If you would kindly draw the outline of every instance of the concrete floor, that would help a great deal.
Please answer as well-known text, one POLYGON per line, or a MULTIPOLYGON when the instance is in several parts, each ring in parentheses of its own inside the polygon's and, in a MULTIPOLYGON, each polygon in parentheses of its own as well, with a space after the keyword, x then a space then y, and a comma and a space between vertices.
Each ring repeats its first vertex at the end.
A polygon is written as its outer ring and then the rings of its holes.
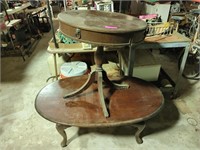
MULTIPOLYGON (((60 149, 73 150, 135 150, 139 149, 142 150, 160 149, 165 150, 173 149, 171 150, 197 150, 200 146, 200 98, 199 94, 200 90, 200 82, 191 81, 183 79, 179 98, 172 100, 166 100, 163 110, 155 117, 147 121, 147 126, 143 133, 143 144, 137 144, 134 136, 135 128, 128 126, 106 128, 86 129, 74 127, 69 128, 66 130, 68 135, 68 146, 64 148, 61 148, 60 143, 62 139, 55 128, 55 124, 44 119, 35 110, 34 105, 35 97, 41 88, 48 84, 45 80, 50 76, 47 61, 49 55, 46 51, 48 43, 51 37, 51 33, 47 33, 42 38, 30 57, 27 57, 25 62, 19 57, 1 58, 1 78, 0 101, 0 149, 3 150, 56 150, 60 149)), ((176 80, 177 70, 175 57, 169 57, 156 53, 156 57, 163 67, 172 78, 176 80)))

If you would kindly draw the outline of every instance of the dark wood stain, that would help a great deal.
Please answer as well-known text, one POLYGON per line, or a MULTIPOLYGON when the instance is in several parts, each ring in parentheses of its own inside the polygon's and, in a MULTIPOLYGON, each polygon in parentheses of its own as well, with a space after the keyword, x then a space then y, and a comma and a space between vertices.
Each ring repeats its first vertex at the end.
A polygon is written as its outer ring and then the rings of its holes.
POLYGON ((145 37, 145 32, 147 24, 143 21, 135 17, 119 13, 104 12, 100 11, 78 10, 71 10, 69 11, 60 13, 58 16, 59 22, 59 28, 62 33, 71 38, 79 41, 93 44, 103 46, 122 46, 129 45, 130 43, 130 39, 132 39, 132 42, 138 42, 142 41, 145 37), (77 37, 76 34, 77 29, 81 30, 80 31, 80 37, 77 37))
POLYGON ((87 78, 87 74, 86 76, 74 77, 60 80, 52 83, 43 88, 38 94, 36 98, 35 105, 36 109, 40 115, 49 120, 53 122, 62 124, 67 125, 71 125, 83 127, 110 126, 127 124, 128 123, 135 123, 152 117, 159 112, 163 105, 164 99, 159 89, 145 81, 135 78, 124 78, 118 81, 127 83, 130 87, 127 89, 116 90, 108 87, 104 87, 104 95, 107 101, 110 114, 109 118, 104 117, 98 96, 97 84, 93 83, 87 90, 80 94, 71 98, 63 99, 63 96, 67 93, 69 93, 77 89, 82 85, 83 85, 87 78))

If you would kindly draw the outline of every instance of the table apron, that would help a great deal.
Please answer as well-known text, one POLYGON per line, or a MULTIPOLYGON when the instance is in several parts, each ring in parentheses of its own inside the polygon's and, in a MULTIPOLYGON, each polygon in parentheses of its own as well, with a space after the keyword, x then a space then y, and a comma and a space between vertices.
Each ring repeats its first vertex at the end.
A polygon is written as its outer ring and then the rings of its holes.
POLYGON ((59 28, 62 33, 68 37, 69 37, 75 40, 83 42, 101 46, 108 46, 112 47, 117 46, 128 46, 130 43, 131 40, 133 43, 137 43, 143 41, 145 37, 145 30, 131 32, 121 33, 109 33, 93 31, 89 31, 84 29, 80 29, 66 24, 62 22, 60 22, 60 28, 59 28), (77 31, 79 31, 79 34, 77 34, 77 31))

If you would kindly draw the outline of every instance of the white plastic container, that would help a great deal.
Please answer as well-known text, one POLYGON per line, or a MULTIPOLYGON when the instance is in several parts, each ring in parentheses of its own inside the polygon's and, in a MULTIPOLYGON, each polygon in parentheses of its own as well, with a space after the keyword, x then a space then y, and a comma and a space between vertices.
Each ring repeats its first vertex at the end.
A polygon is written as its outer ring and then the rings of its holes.
POLYGON ((61 64, 60 71, 60 76, 62 79, 68 77, 80 76, 86 74, 88 72, 87 65, 85 62, 78 61, 75 61, 71 62, 67 62, 62 65, 61 64))

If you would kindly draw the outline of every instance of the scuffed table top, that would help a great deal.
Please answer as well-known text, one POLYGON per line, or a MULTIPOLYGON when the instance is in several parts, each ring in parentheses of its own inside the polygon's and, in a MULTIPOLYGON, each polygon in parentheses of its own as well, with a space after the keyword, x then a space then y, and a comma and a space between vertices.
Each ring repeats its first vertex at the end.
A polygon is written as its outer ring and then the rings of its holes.
POLYGON ((147 23, 135 17, 128 15, 127 15, 120 13, 107 12, 91 10, 71 10, 69 11, 63 12, 58 15, 58 19, 63 22, 72 26, 83 29, 92 31, 108 33, 121 33, 137 31, 146 29, 147 23))
POLYGON ((65 125, 74 126, 85 127, 110 126, 114 126, 137 123, 151 118, 155 115, 160 111, 164 104, 164 99, 162 94, 158 88, 151 84, 147 82, 140 79, 134 78, 127 78, 121 79, 119 83, 123 82, 129 84, 130 88, 126 89, 116 90, 111 88, 105 87, 103 88, 105 98, 109 101, 109 105, 110 117, 108 118, 104 117, 100 103, 98 95, 97 84, 93 84, 86 90, 82 93, 76 96, 67 99, 63 99, 64 95, 73 91, 82 85, 83 85, 87 78, 87 75, 84 76, 74 77, 59 80, 48 85, 41 90, 38 94, 36 98, 35 105, 37 112, 42 116, 48 120, 53 122, 65 125))

